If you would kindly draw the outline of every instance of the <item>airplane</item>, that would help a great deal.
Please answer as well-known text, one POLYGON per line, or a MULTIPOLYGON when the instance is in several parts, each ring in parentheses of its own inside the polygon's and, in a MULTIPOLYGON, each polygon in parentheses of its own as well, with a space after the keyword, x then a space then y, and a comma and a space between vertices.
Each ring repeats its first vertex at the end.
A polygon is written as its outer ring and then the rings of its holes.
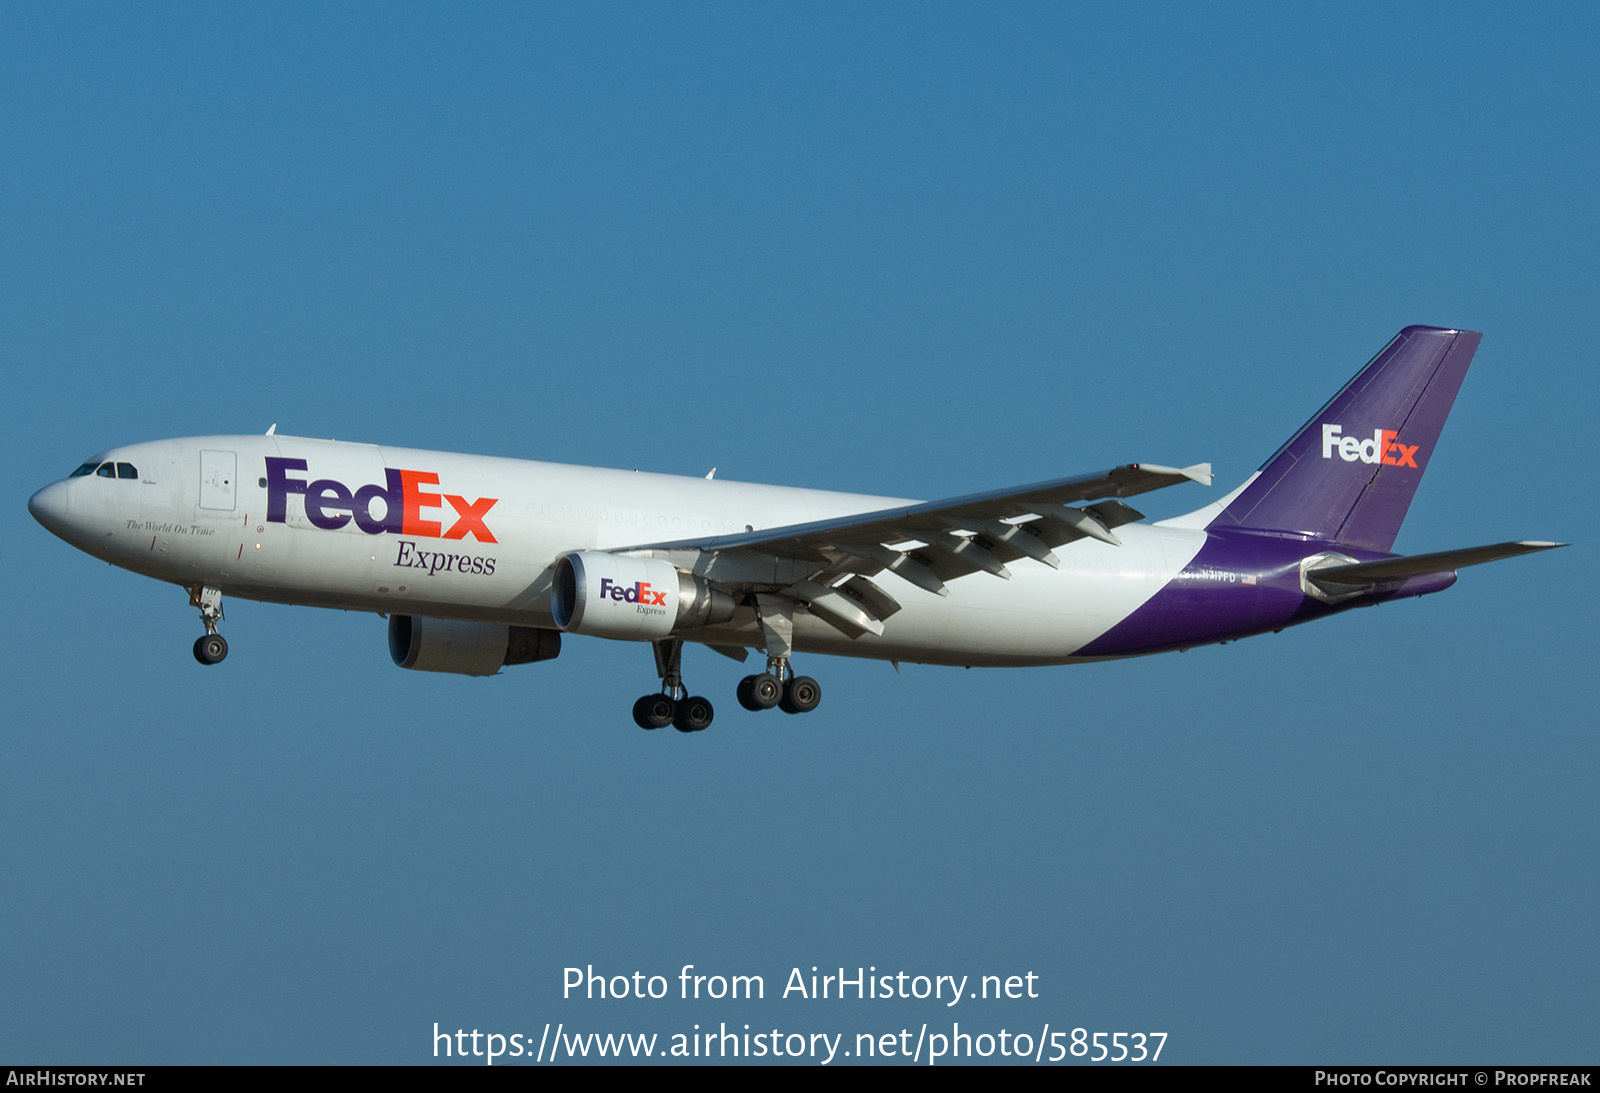
POLYGON ((742 663, 753 649, 766 656, 766 669, 740 679, 735 697, 746 710, 815 711, 822 688, 790 663, 801 652, 956 666, 1058 665, 1129 657, 1235 640, 1385 601, 1437 592, 1454 584, 1459 568, 1566 544, 1528 540, 1401 557, 1390 551, 1482 335, 1461 329, 1406 327, 1268 460, 1233 491, 1194 512, 1150 523, 1123 499, 1168 486, 1213 481, 1209 463, 1178 468, 1138 462, 1084 475, 927 502, 684 477, 282 436, 211 436, 136 444, 100 453, 29 498, 29 511, 51 533, 101 560, 185 588, 204 628, 192 651, 203 666, 224 660, 223 597, 374 612, 387 617, 390 656, 400 668, 481 676, 558 656, 564 634, 649 643, 661 686, 633 704, 638 726, 696 732, 713 722, 713 704, 683 685, 682 645, 699 642, 742 663))

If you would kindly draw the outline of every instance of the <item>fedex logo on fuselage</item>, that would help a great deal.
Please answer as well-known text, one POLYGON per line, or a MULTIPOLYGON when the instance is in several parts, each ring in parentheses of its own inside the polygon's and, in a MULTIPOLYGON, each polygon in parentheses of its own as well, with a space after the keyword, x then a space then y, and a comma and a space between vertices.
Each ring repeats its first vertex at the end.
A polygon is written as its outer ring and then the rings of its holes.
POLYGON ((616 583, 607 578, 601 578, 599 593, 601 599, 609 599, 619 602, 634 603, 643 606, 665 606, 667 592, 653 590, 648 582, 636 582, 630 586, 616 583))
POLYGON ((1322 459, 1332 459, 1336 451, 1339 458, 1346 462, 1360 461, 1369 464, 1382 464, 1420 469, 1414 458, 1420 445, 1407 445, 1399 442, 1397 431, 1379 429, 1369 438, 1342 435, 1342 427, 1337 424, 1322 424, 1322 459))
POLYGON ((346 526, 353 519, 360 530, 368 534, 394 533, 420 537, 464 539, 469 533, 482 543, 498 542, 483 520, 498 498, 481 498, 470 501, 462 496, 430 492, 422 487, 440 484, 436 473, 399 469, 385 469, 385 484, 366 484, 354 490, 334 479, 307 480, 291 477, 290 472, 309 469, 305 459, 266 457, 267 522, 286 523, 287 499, 292 494, 302 496, 307 520, 318 529, 333 530, 346 526), (455 520, 446 531, 441 520, 427 518, 428 510, 442 510, 447 506, 455 512, 455 520), (382 515, 374 514, 372 501, 382 499, 382 515))

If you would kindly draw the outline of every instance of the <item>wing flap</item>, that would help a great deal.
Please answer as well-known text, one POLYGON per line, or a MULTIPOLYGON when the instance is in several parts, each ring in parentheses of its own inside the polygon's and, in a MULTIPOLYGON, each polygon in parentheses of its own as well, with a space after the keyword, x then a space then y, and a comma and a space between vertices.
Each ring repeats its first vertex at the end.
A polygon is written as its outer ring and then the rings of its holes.
POLYGON ((1151 464, 1127 464, 1104 472, 757 531, 632 547, 619 552, 662 557, 713 582, 731 594, 755 595, 768 649, 788 643, 782 629, 798 607, 849 636, 882 635, 885 620, 900 609, 900 603, 868 578, 886 570, 922 590, 947 596, 946 582, 980 572, 1008 580, 1010 565, 1027 560, 1057 567, 1055 549, 1085 536, 1119 547, 1113 528, 1143 518, 1141 513, 1117 499, 1188 481, 1211 483, 1210 464, 1174 468, 1151 464), (1091 500, 1099 503, 1079 509, 1069 506, 1091 500))

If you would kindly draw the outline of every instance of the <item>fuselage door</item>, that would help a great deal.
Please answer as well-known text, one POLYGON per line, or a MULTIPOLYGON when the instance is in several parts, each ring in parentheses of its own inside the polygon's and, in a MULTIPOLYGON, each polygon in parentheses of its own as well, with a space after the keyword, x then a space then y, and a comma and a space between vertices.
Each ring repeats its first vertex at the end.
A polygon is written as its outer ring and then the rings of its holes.
POLYGON ((231 512, 235 509, 236 489, 236 455, 234 451, 200 450, 200 469, 201 473, 199 503, 202 509, 231 512))

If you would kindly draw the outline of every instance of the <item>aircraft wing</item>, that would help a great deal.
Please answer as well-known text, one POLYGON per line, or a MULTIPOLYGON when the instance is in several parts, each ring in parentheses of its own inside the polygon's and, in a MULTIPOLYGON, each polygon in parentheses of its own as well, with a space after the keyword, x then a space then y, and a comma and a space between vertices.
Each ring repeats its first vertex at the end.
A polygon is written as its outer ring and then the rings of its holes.
POLYGON ((731 590, 765 594, 776 612, 787 601, 804 604, 815 614, 851 636, 883 632, 882 620, 900 609, 897 601, 867 578, 886 570, 925 590, 945 596, 947 581, 979 571, 1009 579, 1008 564, 1027 557, 1054 567, 1059 564, 1053 550, 1085 536, 1120 546, 1112 529, 1144 517, 1118 499, 1186 481, 1212 482, 1210 463, 1180 469, 1150 464, 1128 464, 1102 472, 777 528, 629 548, 623 553, 660 555, 731 590), (1098 504, 1074 508, 1075 503, 1092 500, 1098 504))

